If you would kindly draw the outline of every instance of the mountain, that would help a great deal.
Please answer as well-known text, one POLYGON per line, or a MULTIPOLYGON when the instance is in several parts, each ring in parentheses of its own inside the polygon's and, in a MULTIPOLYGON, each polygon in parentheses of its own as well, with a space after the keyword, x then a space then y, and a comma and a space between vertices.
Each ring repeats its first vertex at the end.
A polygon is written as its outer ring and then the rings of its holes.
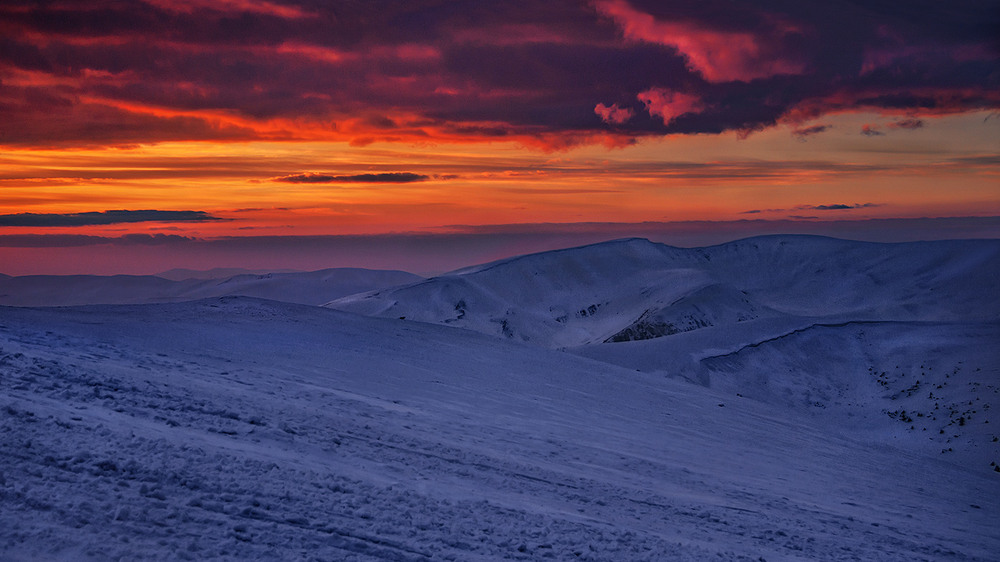
POLYGON ((215 268, 208 270, 198 270, 182 268, 176 268, 156 274, 157 277, 175 281, 180 281, 188 279, 224 279, 239 275, 264 275, 270 273, 297 273, 297 270, 252 270, 241 268, 215 268))
POLYGON ((400 271, 384 271, 349 268, 339 268, 311 272, 243 274, 220 279, 201 279, 191 278, 175 281, 155 276, 132 276, 126 275, 104 276, 79 275, 69 276, 27 276, 0 278, 0 305, 27 306, 64 306, 98 304, 133 304, 157 302, 174 302, 221 296, 253 296, 288 302, 317 305, 349 294, 410 283, 422 279, 418 276, 400 271))
POLYGON ((459 271, 406 286, 342 298, 326 304, 330 307, 370 315, 445 324, 548 347, 559 347, 659 337, 720 325, 730 326, 757 319, 788 317, 834 321, 857 320, 935 320, 950 321, 993 320, 1000 316, 1000 242, 990 240, 881 244, 856 242, 811 236, 766 236, 706 248, 680 249, 636 238, 520 257, 459 271))
POLYGON ((580 248, 535 254, 459 271, 404 287, 336 300, 326 306, 364 314, 446 324, 548 347, 555 347, 604 341, 637 320, 651 308, 666 306, 689 293, 712 283, 712 279, 703 271, 689 267, 685 262, 686 251, 637 239, 629 239, 580 248))
MULTIPOLYGON (((360 316, 334 310, 239 296, 180 303, 62 308, 0 308, 0 560, 216 559, 443 560, 991 560, 1000 549, 1000 480, 995 473, 948 463, 811 415, 795 405, 738 397, 724 384, 703 385, 448 326, 360 316)), ((774 369, 810 369, 809 356, 838 368, 837 356, 867 352, 900 361, 900 369, 880 376, 893 394, 910 387, 912 347, 941 335, 935 325, 915 334, 880 325, 798 331, 767 344, 769 356, 699 350, 715 378, 774 361, 774 369), (841 350, 861 330, 866 337, 841 350)), ((955 369, 932 348, 925 350, 923 387, 943 379, 941 410, 964 388, 987 350, 955 369)), ((702 328, 655 339, 587 346, 595 350, 651 345, 710 333, 702 328)), ((763 317, 735 324, 765 323, 777 329, 786 317, 763 317)), ((785 393, 761 380, 759 392, 785 393)), ((967 426, 987 418, 979 406, 967 426)))
POLYGON ((663 307, 647 309, 637 320, 619 332, 611 336, 606 342, 614 342, 650 339, 720 325, 726 325, 763 318, 779 317, 783 314, 752 299, 747 293, 728 284, 717 283, 701 287, 663 307))
POLYGON ((54 275, 28 275, 0 279, 0 304, 15 306, 60 306, 84 304, 115 303, 130 303, 155 301, 177 289, 178 283, 154 276, 115 275, 111 276, 77 275, 58 276, 54 275))
POLYGON ((344 297, 326 306, 364 314, 448 325, 567 352, 625 368, 694 383, 735 398, 753 400, 784 411, 794 411, 908 450, 979 470, 992 471, 1000 460, 1000 431, 990 409, 1000 408, 1000 352, 1000 242, 991 240, 877 244, 808 236, 767 236, 705 248, 683 249, 631 239, 515 258, 460 271, 407 286, 344 297))
POLYGON ((192 300, 221 296, 249 296, 294 303, 318 305, 327 301, 331 295, 340 296, 411 283, 423 278, 406 272, 345 268, 335 268, 309 272, 283 273, 272 273, 261 275, 238 275, 217 282, 205 283, 179 291, 171 300, 192 300))

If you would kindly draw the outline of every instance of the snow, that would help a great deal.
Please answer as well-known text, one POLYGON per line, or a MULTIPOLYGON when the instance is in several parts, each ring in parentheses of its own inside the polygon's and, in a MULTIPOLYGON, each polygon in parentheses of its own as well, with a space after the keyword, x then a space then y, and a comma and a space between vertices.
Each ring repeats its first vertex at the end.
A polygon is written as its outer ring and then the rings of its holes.
POLYGON ((191 301, 136 304, 0 309, 0 560, 549 560, 995 560, 1000 548, 1000 476, 986 460, 1000 461, 994 417, 1000 374, 997 352, 996 243, 865 245, 825 239, 791 238, 746 240, 721 247, 683 250, 632 240, 519 258, 339 301, 387 316, 380 318, 292 302, 295 283, 275 300, 233 295, 191 301), (600 343, 650 310, 665 322, 691 316, 708 320, 698 328, 638 341, 600 343), (589 313, 556 323, 549 307, 589 313), (489 321, 496 309, 507 315, 509 336, 489 321), (465 315, 456 320, 455 299, 466 299, 465 315), (440 322, 415 322, 400 311, 440 322))
POLYGON ((990 472, 1000 460, 999 430, 988 425, 1000 391, 1000 327, 1000 243, 991 240, 877 244, 810 236, 763 236, 707 248, 682 249, 631 239, 521 257, 467 269, 407 286, 340 298, 326 306, 367 314, 435 322, 565 351, 607 363, 682 380, 822 419, 824 423, 881 443, 897 444, 962 465, 990 472))
POLYGON ((679 331, 779 315, 840 320, 895 320, 994 321, 1000 316, 1000 244, 993 240, 882 244, 855 242, 812 236, 764 236, 708 248, 679 249, 637 238, 515 258, 448 274, 403 287, 343 297, 326 304, 330 307, 370 315, 446 324, 550 347, 565 347, 604 342, 639 322, 653 320, 679 331))

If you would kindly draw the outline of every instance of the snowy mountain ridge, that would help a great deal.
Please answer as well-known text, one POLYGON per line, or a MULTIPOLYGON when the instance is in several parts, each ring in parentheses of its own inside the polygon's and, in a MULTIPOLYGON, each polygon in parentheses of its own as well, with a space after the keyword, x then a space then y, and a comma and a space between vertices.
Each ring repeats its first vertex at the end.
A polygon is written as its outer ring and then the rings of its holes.
POLYGON ((342 298, 326 306, 370 315, 435 323, 472 330, 500 338, 553 348, 635 370, 683 380, 788 411, 796 411, 884 442, 967 466, 993 471, 1000 459, 1000 442, 991 409, 1000 405, 1000 242, 990 240, 876 244, 809 236, 766 236, 705 248, 683 249, 632 239, 513 258, 460 271, 407 286, 342 298))
POLYGON ((406 286, 344 297, 325 306, 371 315, 446 324, 550 347, 560 347, 663 336, 719 324, 782 316, 891 320, 985 320, 1000 317, 1000 293, 991 289, 1000 283, 1000 242, 987 240, 884 244, 854 242, 813 236, 764 236, 706 248, 681 249, 635 238, 519 257, 461 270, 406 286))

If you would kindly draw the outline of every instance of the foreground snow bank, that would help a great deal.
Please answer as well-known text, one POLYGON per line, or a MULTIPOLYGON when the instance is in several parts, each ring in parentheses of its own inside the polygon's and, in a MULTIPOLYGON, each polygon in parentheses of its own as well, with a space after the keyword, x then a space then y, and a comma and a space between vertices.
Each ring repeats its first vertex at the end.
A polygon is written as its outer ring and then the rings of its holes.
POLYGON ((874 447, 817 426, 808 416, 658 376, 445 327, 362 317, 330 310, 242 298, 229 298, 180 304, 33 310, 0 308, 0 558, 16 560, 224 559, 417 560, 797 560, 987 560, 1000 550, 1000 479, 887 447, 874 447))

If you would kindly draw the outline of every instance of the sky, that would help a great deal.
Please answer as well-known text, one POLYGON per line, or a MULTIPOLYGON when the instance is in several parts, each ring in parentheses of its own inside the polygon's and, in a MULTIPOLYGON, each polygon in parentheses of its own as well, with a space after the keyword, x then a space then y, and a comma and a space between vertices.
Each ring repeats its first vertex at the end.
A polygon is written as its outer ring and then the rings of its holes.
POLYGON ((1000 237, 1000 1, 780 0, 408 1, 232 0, 8 0, 0 4, 0 271, 7 274, 152 273, 173 268, 233 267, 299 269, 352 266, 434 273, 516 254, 632 236, 683 246, 709 245, 763 233, 811 233, 874 241, 1000 237))

